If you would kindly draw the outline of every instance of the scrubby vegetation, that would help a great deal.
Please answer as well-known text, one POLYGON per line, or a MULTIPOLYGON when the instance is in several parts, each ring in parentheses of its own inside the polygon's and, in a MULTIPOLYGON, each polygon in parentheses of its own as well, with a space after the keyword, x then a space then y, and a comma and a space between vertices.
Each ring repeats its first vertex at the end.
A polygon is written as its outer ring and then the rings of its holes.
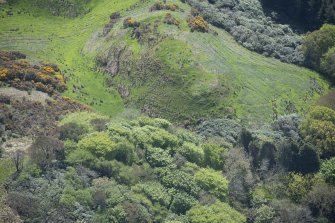
POLYGON ((172 25, 175 25, 179 27, 180 23, 181 22, 174 17, 173 16, 171 13, 166 13, 166 14, 164 18, 164 23, 172 25))
POLYGON ((335 25, 325 24, 320 29, 313 32, 307 34, 304 39, 303 50, 305 58, 305 65, 311 68, 319 71, 325 74, 326 77, 335 82, 335 59, 334 61, 335 55, 335 25))
MULTIPOLYGON (((112 122, 107 125, 107 129, 101 132, 78 132, 76 133, 62 130, 68 123, 72 123, 73 130, 76 125, 84 125, 76 117, 83 117, 79 114, 67 116, 65 124, 61 125, 61 137, 64 141, 64 146, 59 140, 48 137, 39 137, 29 149, 30 159, 21 172, 11 180, 8 194, 9 204, 26 221, 41 221, 51 218, 55 221, 61 221, 74 222, 78 220, 106 222, 114 221, 119 222, 163 222, 164 220, 185 222, 189 217, 192 222, 198 222, 198 215, 206 215, 203 209, 209 208, 216 212, 226 212, 225 215, 216 217, 221 220, 233 218, 232 222, 245 222, 245 217, 233 209, 226 203, 228 194, 228 181, 220 171, 216 171, 211 168, 214 163, 201 157, 206 155, 203 151, 206 146, 197 136, 182 130, 176 129, 168 121, 160 119, 152 119, 144 117, 130 121, 112 122), (43 198, 48 197, 48 201, 43 208, 54 208, 53 213, 45 213, 31 209, 43 198), (184 157, 181 152, 183 147, 188 147, 188 155, 195 151, 194 155, 184 157), (45 175, 51 176, 51 184, 47 185, 45 175), (30 192, 33 187, 44 189, 30 192), (192 162, 199 159, 204 160, 196 164, 192 162), (26 199, 30 199, 31 205, 27 206, 26 199), (47 192, 54 188, 52 194, 47 192), (199 142, 195 145, 194 138, 199 142), (21 187, 30 184, 27 188, 21 187), (73 211, 79 214, 72 215, 73 211), (215 205, 211 202, 216 200, 215 205)), ((218 153, 211 153, 211 159, 219 160, 224 158, 218 153)), ((89 123, 87 129, 94 127, 89 123)))
POLYGON ((141 24, 137 21, 135 21, 137 20, 131 17, 129 17, 125 19, 123 23, 125 28, 132 27, 137 27, 141 24))
POLYGON ((188 23, 191 29, 191 31, 195 31, 195 30, 203 32, 208 32, 209 28, 207 22, 200 16, 196 16, 194 17, 189 17, 188 19, 188 23))
POLYGON ((265 14, 259 0, 244 0, 240 1, 234 0, 230 1, 222 0, 204 1, 190 0, 186 0, 186 2, 196 9, 193 13, 201 15, 208 21, 214 25, 225 29, 241 44, 250 50, 255 51, 264 55, 280 59, 280 60, 291 63, 301 64, 303 60, 302 54, 299 50, 301 43, 301 37, 297 34, 287 25, 278 24, 265 14))
POLYGON ((174 11, 178 9, 178 6, 175 4, 167 4, 155 3, 151 8, 150 6, 150 11, 163 10, 169 10, 174 11))
POLYGON ((32 65, 25 59, 26 55, 16 52, 8 52, 0 51, 0 81, 3 83, 9 84, 9 86, 13 86, 19 89, 26 90, 28 91, 34 89, 51 94, 58 92, 63 92, 66 88, 64 77, 61 73, 57 65, 51 64, 44 64, 32 65))
POLYGON ((325 223, 335 222, 335 113, 334 90, 329 88, 333 75, 334 27, 329 23, 303 37, 291 28, 301 28, 302 15, 313 15, 319 9, 319 17, 309 19, 301 31, 332 21, 332 10, 324 10, 331 2, 324 0, 320 6, 316 1, 294 5, 299 1, 279 1, 271 6, 259 0, 90 0, 0 1, 0 222, 33 222, 198 223, 284 223, 288 222, 325 223), (282 16, 282 6, 288 6, 302 11, 287 13, 296 18, 287 22, 290 26, 280 24, 282 16), (303 64, 325 76, 301 67, 277 61, 303 64), (92 106, 79 103, 74 98, 92 106), (51 61, 55 64, 38 61, 51 61), (263 54, 259 55, 247 49, 263 54))
MULTIPOLYGON (((144 117, 128 120, 109 120, 93 113, 74 113, 67 116, 60 122, 59 139, 45 136, 36 138, 28 151, 28 157, 23 167, 7 182, 8 194, 8 204, 24 221, 31 222, 49 219, 53 222, 65 221, 70 222, 82 221, 91 222, 180 222, 184 223, 239 222, 315 222, 322 219, 328 223, 334 220, 335 214, 330 207, 335 203, 334 190, 334 157, 331 152, 326 158, 319 148, 323 148, 319 141, 311 140, 318 137, 318 133, 312 130, 307 137, 305 122, 309 123, 310 116, 324 121, 335 118, 334 112, 317 106, 306 119, 293 115, 281 117, 270 127, 259 129, 242 129, 235 140, 230 144, 225 142, 227 137, 208 136, 206 140, 198 135, 176 127, 166 120, 144 117), (106 120, 105 128, 96 129, 92 121, 98 118, 106 120), (54 212, 43 212, 50 209, 54 212)), ((231 127, 225 126, 217 127, 225 131, 231 127)), ((327 142, 328 138, 321 141, 327 142)))
POLYGON ((5 71, 3 76, 0 77, 2 88, 9 91, 7 95, 5 90, 0 95, 0 109, 1 113, 0 122, 1 129, 0 134, 1 138, 0 143, 13 136, 28 136, 44 134, 50 135, 54 135, 56 131, 56 122, 62 115, 79 110, 84 111, 90 110, 88 106, 79 103, 69 98, 60 96, 60 94, 66 87, 63 77, 59 72, 57 65, 52 64, 32 65, 25 59, 25 55, 15 52, 8 52, 0 51, 0 70, 5 71), (49 93, 52 97, 42 93, 41 92, 49 93), (8 86, 14 87, 21 90, 16 90, 8 86), (35 93, 40 91, 40 94, 35 93))

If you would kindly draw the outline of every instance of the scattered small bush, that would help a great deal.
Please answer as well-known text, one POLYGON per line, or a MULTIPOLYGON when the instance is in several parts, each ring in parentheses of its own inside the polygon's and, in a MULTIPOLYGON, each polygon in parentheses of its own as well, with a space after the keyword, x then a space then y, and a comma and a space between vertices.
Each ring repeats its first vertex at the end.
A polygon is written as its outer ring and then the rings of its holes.
POLYGON ((106 36, 111 30, 114 26, 115 23, 119 20, 121 15, 120 14, 119 12, 115 12, 111 14, 109 23, 104 26, 103 32, 103 36, 106 36))
POLYGON ((133 27, 133 28, 141 26, 140 25, 140 23, 138 21, 131 17, 129 17, 125 19, 123 23, 124 27, 124 28, 133 27))
POLYGON ((164 23, 171 25, 175 25, 179 27, 180 22, 175 18, 173 17, 171 13, 166 13, 165 17, 164 18, 164 23))
POLYGON ((209 31, 209 27, 207 22, 205 21, 203 17, 199 16, 194 16, 196 17, 189 17, 187 20, 188 24, 191 29, 192 33, 194 31, 207 32, 209 31))
POLYGON ((176 4, 167 4, 155 3, 150 9, 150 11, 165 10, 169 10, 174 11, 179 8, 178 7, 176 4))

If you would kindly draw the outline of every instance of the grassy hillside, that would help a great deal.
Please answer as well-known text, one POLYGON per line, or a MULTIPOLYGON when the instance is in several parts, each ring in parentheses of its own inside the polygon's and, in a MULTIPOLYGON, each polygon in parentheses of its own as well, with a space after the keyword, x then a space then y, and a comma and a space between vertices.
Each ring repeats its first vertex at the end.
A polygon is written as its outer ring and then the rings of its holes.
POLYGON ((31 59, 57 62, 70 78, 68 82, 69 90, 64 94, 91 105, 104 114, 113 115, 123 110, 124 104, 133 105, 149 113, 178 121, 209 116, 236 116, 249 122, 270 121, 275 110, 280 114, 303 111, 318 98, 318 92, 328 88, 327 82, 319 79, 317 74, 306 69, 282 63, 277 60, 264 57, 249 51, 237 44, 228 33, 213 27, 209 27, 213 32, 208 33, 190 32, 186 20, 191 10, 189 6, 176 0, 169 0, 168 4, 175 3, 181 8, 171 14, 180 21, 179 27, 162 23, 167 11, 149 12, 149 7, 156 1, 114 0, 92 0, 88 7, 92 9, 87 15, 72 19, 59 17, 51 17, 48 12, 33 8, 23 1, 13 5, 13 16, 5 16, 0 19, 0 49, 19 50, 29 55, 31 59), (104 82, 105 76, 95 71, 95 59, 97 55, 104 55, 116 46, 124 45, 130 56, 124 54, 123 67, 121 65, 119 74, 109 79, 111 88, 106 88, 104 82), (122 25, 123 19, 130 16, 144 24, 151 24, 152 30, 156 21, 158 41, 152 46, 132 38, 132 28, 125 29, 122 25), (106 38, 99 35, 108 20, 111 12, 121 11, 122 17, 106 38), (123 85, 131 94, 123 100, 116 89, 123 85), (128 7, 140 1, 136 7, 128 7), (17 12, 25 7, 23 13, 17 12), (137 69, 141 63, 143 69, 137 69))
POLYGON ((31 59, 58 63, 62 69, 69 75, 69 79, 68 83, 69 89, 65 94, 78 100, 91 105, 98 110, 107 114, 115 114, 123 109, 123 105, 121 99, 115 91, 107 92, 103 85, 104 77, 94 71, 94 55, 87 54, 83 55, 81 51, 86 42, 95 31, 99 30, 108 19, 108 17, 112 12, 125 9, 138 1, 134 0, 112 1, 105 0, 105 1, 94 0, 89 3, 93 6, 91 12, 84 17, 79 17, 72 19, 52 16, 46 11, 31 7, 28 1, 21 1, 12 6, 14 15, 1 18, 0 33, 0 43, 1 49, 12 50, 18 50, 27 54, 31 59), (84 87, 79 91, 73 93, 73 85, 84 87), (101 99, 104 103, 99 103, 101 99), (21 10, 21 14, 17 13, 21 10))

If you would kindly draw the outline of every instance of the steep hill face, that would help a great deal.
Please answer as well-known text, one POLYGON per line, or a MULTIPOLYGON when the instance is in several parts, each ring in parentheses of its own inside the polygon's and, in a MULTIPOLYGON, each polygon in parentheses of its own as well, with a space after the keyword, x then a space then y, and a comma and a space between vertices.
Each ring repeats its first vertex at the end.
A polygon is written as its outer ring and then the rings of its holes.
POLYGON ((4 15, 0 27, 0 41, 3 49, 13 49, 25 52, 31 59, 56 61, 66 73, 68 89, 64 94, 91 105, 99 111, 111 115, 122 111, 124 106, 135 107, 150 115, 164 117, 179 122, 194 122, 202 118, 230 116, 239 118, 251 123, 269 121, 275 116, 295 112, 304 112, 317 97, 328 89, 328 85, 314 72, 253 53, 238 44, 227 32, 204 23, 209 32, 191 30, 188 23, 191 18, 191 6, 176 0, 167 1, 168 6, 175 4, 177 8, 153 9, 152 7, 156 1, 137 1, 133 0, 121 1, 93 0, 86 5, 91 10, 83 16, 75 18, 50 17, 50 13, 31 6, 24 1, 12 5, 13 16, 4 15), (108 18, 114 11, 121 14, 113 18, 108 18), (129 16, 133 20, 126 20, 129 16))

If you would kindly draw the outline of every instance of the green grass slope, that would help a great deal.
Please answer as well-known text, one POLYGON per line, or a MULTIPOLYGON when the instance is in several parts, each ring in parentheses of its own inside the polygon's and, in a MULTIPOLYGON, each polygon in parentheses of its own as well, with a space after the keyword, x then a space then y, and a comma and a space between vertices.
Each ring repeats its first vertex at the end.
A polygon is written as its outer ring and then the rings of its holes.
POLYGON ((156 1, 116 0, 92 0, 89 4, 91 11, 86 15, 72 19, 50 16, 47 12, 32 8, 21 2, 13 5, 14 16, 6 16, 0 19, 0 49, 21 50, 33 59, 57 62, 68 73, 69 79, 68 83, 69 89, 65 94, 91 105, 102 113, 112 115, 122 111, 125 102, 127 106, 135 106, 153 115, 165 117, 175 121, 196 120, 202 117, 235 116, 250 123, 271 120, 274 110, 281 114, 297 111, 303 113, 318 97, 320 92, 328 90, 328 84, 319 78, 318 74, 306 69, 291 65, 253 53, 237 44, 228 33, 214 27, 210 27, 214 32, 208 33, 190 32, 186 20, 191 8, 177 0, 169 0, 168 4, 175 3, 181 8, 171 14, 181 22, 179 27, 163 23, 166 11, 149 12, 149 7, 156 1), (120 45, 125 47, 127 53, 123 54, 118 75, 111 77, 107 74, 109 88, 104 82, 106 76, 95 70, 95 56, 106 56, 110 50, 120 45), (153 31, 145 34, 142 42, 132 37, 132 28, 123 28, 122 21, 129 16, 134 17, 143 24, 147 24, 153 31), (122 17, 106 37, 99 35, 104 25, 108 23, 109 15, 116 11, 121 11, 122 17), (121 86, 125 87, 131 94, 122 100, 116 89, 121 86), (153 36, 157 42, 149 46, 146 41, 153 36), (17 14, 18 10, 25 7, 28 13, 17 14), (138 2, 136 7, 129 7, 138 2))
POLYGON ((8 6, 1 12, 5 17, 0 19, 0 48, 4 50, 18 50, 27 54, 31 60, 53 62, 59 64, 63 71, 67 72, 69 79, 68 84, 69 88, 65 95, 69 96, 92 106, 97 110, 105 114, 113 115, 123 110, 123 104, 119 96, 116 91, 107 91, 104 86, 104 76, 96 72, 94 68, 95 64, 95 55, 89 54, 84 55, 81 51, 86 42, 94 32, 100 29, 108 21, 108 17, 112 12, 126 9, 137 2, 137 0, 124 0, 120 1, 98 0, 93 0, 89 3, 92 10, 83 17, 72 18, 68 18, 52 16, 46 11, 31 6, 28 1, 19 1, 12 5, 14 16, 5 16, 8 6), (73 85, 78 86, 82 89, 73 93, 73 85))

